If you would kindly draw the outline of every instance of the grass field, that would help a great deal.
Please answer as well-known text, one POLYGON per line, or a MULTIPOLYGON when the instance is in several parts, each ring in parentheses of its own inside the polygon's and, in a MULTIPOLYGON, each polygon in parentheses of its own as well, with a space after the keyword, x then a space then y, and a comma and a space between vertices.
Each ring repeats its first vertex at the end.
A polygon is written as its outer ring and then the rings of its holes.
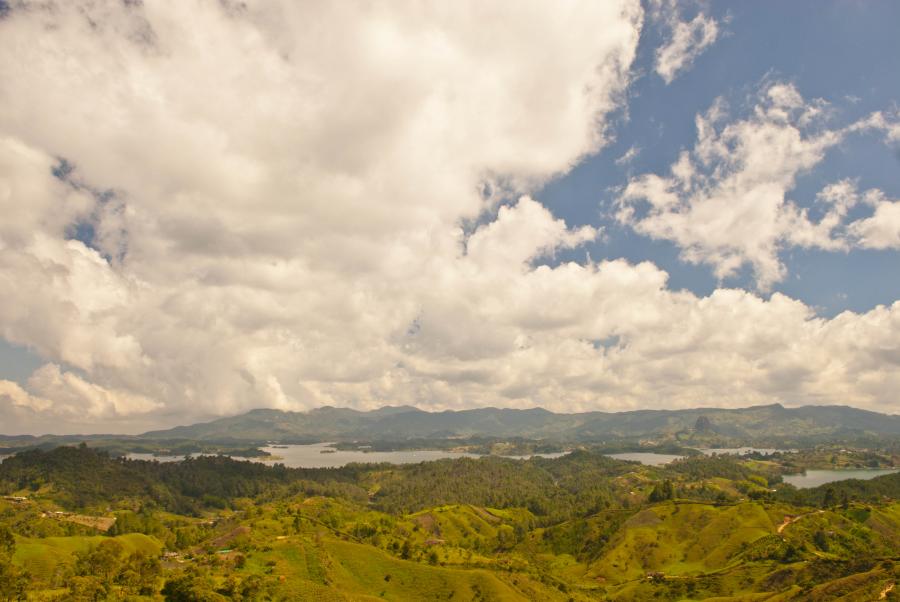
POLYGON ((567 600, 568 596, 527 576, 498 574, 489 570, 449 568, 402 560, 369 546, 335 539, 294 536, 274 543, 271 550, 257 555, 248 561, 244 570, 250 573, 271 574, 284 579, 286 591, 299 599, 336 600, 415 600, 419 599, 520 601, 529 600, 567 600))
POLYGON ((776 531, 776 524, 771 515, 761 504, 750 503, 721 507, 705 504, 667 503, 645 509, 628 520, 609 548, 591 567, 590 574, 612 583, 640 579, 650 572, 660 572, 669 575, 685 575, 703 573, 723 569, 733 562, 743 550, 753 542, 776 531))
POLYGON ((45 582, 51 582, 61 564, 72 563, 74 552, 87 550, 91 547, 111 539, 121 543, 127 555, 139 550, 151 555, 158 555, 162 547, 162 543, 151 537, 137 533, 118 536, 113 538, 101 536, 84 536, 36 538, 18 538, 13 561, 24 568, 35 577, 45 582))

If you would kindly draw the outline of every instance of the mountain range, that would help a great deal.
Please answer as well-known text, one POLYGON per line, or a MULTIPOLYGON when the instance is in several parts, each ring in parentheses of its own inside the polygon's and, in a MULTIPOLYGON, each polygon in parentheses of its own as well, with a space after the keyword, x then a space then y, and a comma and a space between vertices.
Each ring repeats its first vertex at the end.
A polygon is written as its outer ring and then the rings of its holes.
POLYGON ((489 408, 454 411, 430 412, 407 406, 387 406, 370 412, 326 406, 305 412, 259 409, 240 415, 192 425, 145 433, 141 438, 158 439, 275 441, 308 440, 392 440, 467 437, 517 437, 574 442, 636 438, 670 438, 684 436, 713 436, 740 441, 852 438, 864 436, 900 436, 900 417, 844 406, 807 406, 791 408, 774 404, 737 409, 704 408, 677 410, 646 410, 619 412, 556 413, 540 408, 522 410, 489 408))
POLYGON ((259 408, 240 415, 136 435, 0 435, 0 455, 36 446, 49 447, 89 440, 159 446, 159 442, 213 442, 257 446, 266 442, 303 443, 328 441, 343 442, 415 442, 425 445, 430 441, 471 438, 504 439, 518 438, 568 444, 632 441, 717 447, 749 445, 768 447, 815 444, 820 442, 869 443, 873 439, 895 439, 900 437, 900 415, 885 414, 846 406, 805 406, 792 408, 772 404, 735 409, 707 408, 613 412, 555 413, 542 408, 522 409, 483 408, 466 410, 431 412, 408 406, 387 406, 371 411, 326 406, 303 412, 259 408))

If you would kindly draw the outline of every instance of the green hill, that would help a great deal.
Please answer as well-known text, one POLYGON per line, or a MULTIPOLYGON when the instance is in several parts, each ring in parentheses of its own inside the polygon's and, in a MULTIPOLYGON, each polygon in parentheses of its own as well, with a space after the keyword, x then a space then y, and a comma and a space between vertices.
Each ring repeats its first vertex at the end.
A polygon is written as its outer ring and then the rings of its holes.
POLYGON ((17 541, 15 554, 13 560, 24 568, 33 576, 45 582, 50 582, 59 573, 62 566, 72 566, 74 552, 84 552, 104 541, 113 540, 121 544, 126 555, 140 551, 152 556, 158 556, 164 544, 153 538, 139 533, 132 533, 111 538, 100 536, 82 536, 35 538, 22 538, 17 541))
POLYGON ((359 464, 337 469, 297 469, 212 457, 165 463, 119 459, 85 446, 23 452, 0 465, 0 516, 0 594, 10 598, 8 585, 24 587, 34 599, 292 600, 686 600, 865 600, 890 599, 900 574, 900 474, 798 490, 779 482, 781 473, 806 455, 799 453, 760 459, 696 456, 661 467, 615 460, 583 449, 554 459, 465 458, 408 465, 359 464), (90 527, 65 522, 56 511, 62 506, 117 520, 109 535, 91 535, 90 527))

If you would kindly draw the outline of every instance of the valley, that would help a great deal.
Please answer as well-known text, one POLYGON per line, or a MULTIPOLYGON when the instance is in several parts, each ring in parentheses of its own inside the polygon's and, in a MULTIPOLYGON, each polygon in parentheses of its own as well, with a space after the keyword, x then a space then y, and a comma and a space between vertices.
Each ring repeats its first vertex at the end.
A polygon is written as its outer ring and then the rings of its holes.
POLYGON ((277 461, 258 462, 208 454, 169 462, 116 456, 89 443, 20 451, 0 464, 0 537, 8 542, 0 589, 5 599, 53 600, 142 599, 189 600, 717 600, 870 600, 897 596, 892 586, 900 576, 900 472, 800 489, 785 482, 785 475, 827 464, 835 470, 857 466, 888 466, 900 461, 892 445, 856 450, 834 443, 799 450, 738 455, 691 453, 658 465, 610 458, 608 445, 579 444, 564 455, 518 459, 495 455, 449 458, 404 464, 352 463, 339 467, 292 468, 277 461))

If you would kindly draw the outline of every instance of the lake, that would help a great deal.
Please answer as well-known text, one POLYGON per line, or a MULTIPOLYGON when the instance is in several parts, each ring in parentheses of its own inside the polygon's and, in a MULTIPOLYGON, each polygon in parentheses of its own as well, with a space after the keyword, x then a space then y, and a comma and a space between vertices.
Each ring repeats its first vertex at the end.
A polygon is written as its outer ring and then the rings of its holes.
POLYGON ((804 474, 786 475, 783 478, 784 482, 788 483, 798 488, 810 488, 819 486, 827 483, 850 479, 868 480, 882 475, 894 473, 898 469, 839 469, 835 470, 807 470, 804 474))
POLYGON ((475 454, 437 450, 368 451, 350 450, 337 450, 326 443, 307 445, 291 445, 275 447, 262 447, 261 449, 271 454, 276 458, 253 458, 253 460, 269 463, 274 462, 282 463, 289 467, 318 468, 341 467, 351 463, 382 463, 403 464, 437 460, 446 458, 481 457, 475 454))
POLYGON ((698 449, 704 454, 709 456, 717 454, 732 455, 742 455, 750 453, 759 453, 765 455, 770 455, 779 452, 788 453, 795 450, 790 450, 770 448, 741 447, 739 448, 720 448, 698 449))
MULTIPOLYGON (((465 457, 478 458, 484 456, 477 454, 436 450, 369 451, 349 450, 336 450, 327 442, 307 445, 289 445, 274 447, 270 446, 259 448, 273 455, 269 457, 249 458, 234 458, 238 460, 249 460, 268 464, 280 463, 293 468, 332 468, 341 467, 351 463, 380 463, 403 464, 424 462, 448 458, 458 458, 465 457)), ((128 459, 155 460, 161 462, 181 461, 185 456, 156 456, 146 453, 128 453, 128 459)), ((560 452, 532 455, 550 458, 559 457, 569 452, 560 452)), ((503 456, 515 459, 529 459, 529 456, 503 456)), ((190 454, 194 457, 200 454, 190 454)))
POLYGON ((561 457, 567 455, 572 452, 568 451, 562 452, 537 453, 526 455, 503 455, 499 457, 514 459, 527 460, 533 457, 539 457, 547 459, 552 459, 561 457))
MULTIPOLYGON (((403 464, 463 457, 479 458, 485 456, 477 454, 436 450, 372 451, 344 450, 334 450, 328 442, 308 445, 291 445, 260 448, 272 454, 272 457, 245 458, 236 457, 237 460, 248 460, 264 463, 282 463, 288 467, 319 468, 341 467, 351 463, 382 463, 403 464)), ((621 460, 636 461, 646 465, 658 466, 667 464, 684 456, 647 452, 629 452, 604 455, 621 460)), ((156 456, 150 453, 135 453, 125 454, 128 459, 164 462, 176 462, 184 459, 185 455, 166 455, 156 456)), ((559 458, 571 452, 560 452, 501 456, 508 458, 526 460, 534 456, 546 458, 559 458)), ((705 450, 725 454, 727 450, 705 450)), ((188 454, 189 457, 197 457, 204 454, 188 454)), ((0 456, 0 462, 4 458, 9 456, 0 456)))
POLYGON ((684 457, 680 455, 665 454, 648 452, 630 452, 626 453, 604 454, 612 458, 629 461, 636 461, 646 465, 657 466, 664 465, 684 457))
MULTIPOLYGON (((163 455, 157 456, 150 453, 143 453, 133 452, 125 454, 125 457, 132 460, 142 460, 164 462, 163 463, 180 461, 184 459, 186 455, 163 455)), ((188 457, 196 457, 203 454, 187 454, 188 457)))

